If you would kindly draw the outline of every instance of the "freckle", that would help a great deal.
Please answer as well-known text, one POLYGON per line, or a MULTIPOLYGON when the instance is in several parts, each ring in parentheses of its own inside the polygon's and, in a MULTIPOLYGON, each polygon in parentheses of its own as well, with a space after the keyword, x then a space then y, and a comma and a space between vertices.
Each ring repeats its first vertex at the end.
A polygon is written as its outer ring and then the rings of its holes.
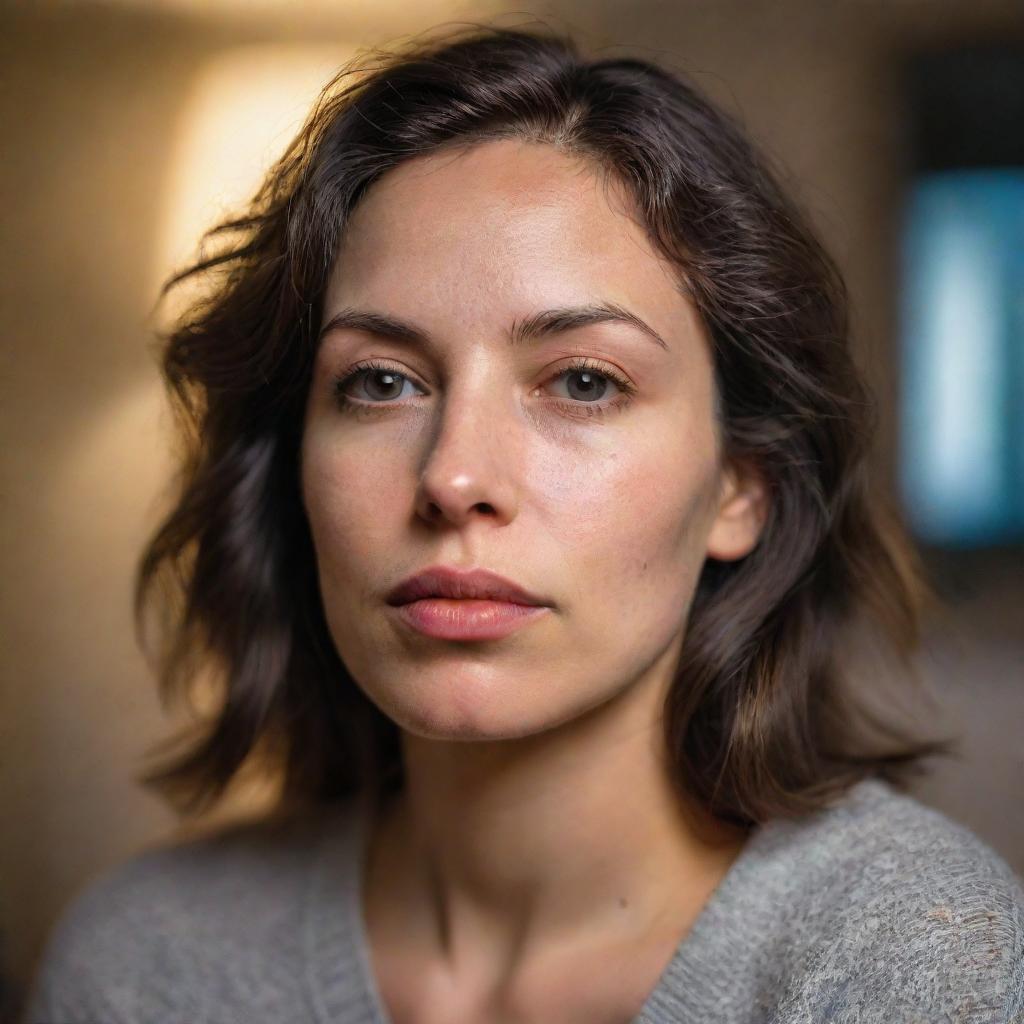
POLYGON ((625 896, 619 896, 619 903, 620 907, 625 908, 628 902, 625 896))
POLYGON ((646 571, 648 566, 648 562, 645 560, 642 564, 642 571, 646 571))

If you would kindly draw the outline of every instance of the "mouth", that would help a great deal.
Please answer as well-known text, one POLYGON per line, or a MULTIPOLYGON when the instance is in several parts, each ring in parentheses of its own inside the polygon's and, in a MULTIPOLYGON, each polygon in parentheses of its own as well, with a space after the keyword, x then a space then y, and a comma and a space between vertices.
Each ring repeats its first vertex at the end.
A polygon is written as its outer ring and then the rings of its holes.
POLYGON ((387 596, 388 605, 399 606, 426 599, 441 599, 451 601, 495 602, 529 607, 548 606, 549 602, 509 579, 485 569, 463 570, 454 567, 436 566, 422 571, 407 579, 391 590, 387 596))
POLYGON ((388 593, 387 603, 394 608, 400 621, 406 626, 424 635, 440 639, 469 641, 498 639, 541 617, 553 608, 553 603, 504 577, 485 569, 466 570, 437 565, 408 578, 388 593))
POLYGON ((426 597, 394 606, 398 618, 407 626, 424 635, 442 640, 463 641, 495 640, 506 636, 549 612, 551 608, 541 605, 527 605, 506 601, 426 597))

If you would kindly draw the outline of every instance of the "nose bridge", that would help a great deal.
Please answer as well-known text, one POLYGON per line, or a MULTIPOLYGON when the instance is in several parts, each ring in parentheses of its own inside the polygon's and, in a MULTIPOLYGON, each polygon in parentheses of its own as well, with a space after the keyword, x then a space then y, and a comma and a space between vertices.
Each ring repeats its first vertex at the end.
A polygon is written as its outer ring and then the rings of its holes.
POLYGON ((515 481, 518 441, 514 423, 517 418, 517 404, 498 360, 479 358, 467 362, 462 373, 452 378, 438 408, 438 420, 425 455, 420 480, 418 503, 421 513, 430 519, 441 515, 460 523, 476 510, 508 520, 515 512, 515 481))

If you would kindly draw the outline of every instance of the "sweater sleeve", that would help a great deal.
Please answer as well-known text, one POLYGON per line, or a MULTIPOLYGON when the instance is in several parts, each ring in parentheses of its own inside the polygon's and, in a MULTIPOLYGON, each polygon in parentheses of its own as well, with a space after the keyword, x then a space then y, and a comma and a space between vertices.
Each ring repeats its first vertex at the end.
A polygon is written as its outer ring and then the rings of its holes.
POLYGON ((63 917, 58 928, 52 933, 28 995, 19 1024, 135 1024, 135 1019, 113 992, 106 990, 93 965, 82 956, 83 936, 69 919, 63 917))
POLYGON ((308 984, 304 969, 307 938, 304 928, 310 867, 326 817, 237 823, 185 841, 173 841, 144 850, 92 880, 69 903, 51 931, 18 1024, 268 1024, 307 1020, 308 984))
POLYGON ((1012 964, 1007 1007, 1004 1019, 1010 1024, 1024 1024, 1024 934, 1019 934, 1015 950, 1014 959, 1012 964))
POLYGON ((827 1020, 836 1024, 925 1024, 932 1021, 953 1020, 967 1024, 1024 1024, 1024 895, 1016 879, 1000 861, 979 858, 918 863, 916 871, 892 871, 881 857, 877 863, 877 887, 871 896, 845 908, 830 937, 806 950, 776 1018, 781 1021, 827 1020))
POLYGON ((93 881, 71 901, 51 931, 27 996, 18 1024, 151 1024, 155 1021, 182 1024, 193 1019, 195 1007, 188 1004, 188 987, 177 983, 183 979, 180 960, 170 940, 168 924, 152 891, 153 874, 145 869, 145 858, 125 864, 93 881))

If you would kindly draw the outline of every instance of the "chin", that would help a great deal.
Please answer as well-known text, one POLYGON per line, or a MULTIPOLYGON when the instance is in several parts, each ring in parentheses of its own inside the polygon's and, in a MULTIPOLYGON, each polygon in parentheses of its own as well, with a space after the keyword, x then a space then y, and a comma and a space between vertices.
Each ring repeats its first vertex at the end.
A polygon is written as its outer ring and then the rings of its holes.
POLYGON ((543 725, 538 726, 506 713, 490 714, 486 708, 466 706, 468 702, 462 701, 458 707, 404 707, 389 715, 404 731, 419 738, 440 741, 497 741, 519 739, 543 730, 543 725))
POLYGON ((554 708, 523 707, 512 700, 507 692, 488 684, 462 680, 458 687, 429 687, 417 694, 415 699, 373 698, 381 710, 404 731, 421 739, 462 742, 471 741, 480 742, 522 739, 551 729, 572 715, 564 712, 560 716, 554 708))

